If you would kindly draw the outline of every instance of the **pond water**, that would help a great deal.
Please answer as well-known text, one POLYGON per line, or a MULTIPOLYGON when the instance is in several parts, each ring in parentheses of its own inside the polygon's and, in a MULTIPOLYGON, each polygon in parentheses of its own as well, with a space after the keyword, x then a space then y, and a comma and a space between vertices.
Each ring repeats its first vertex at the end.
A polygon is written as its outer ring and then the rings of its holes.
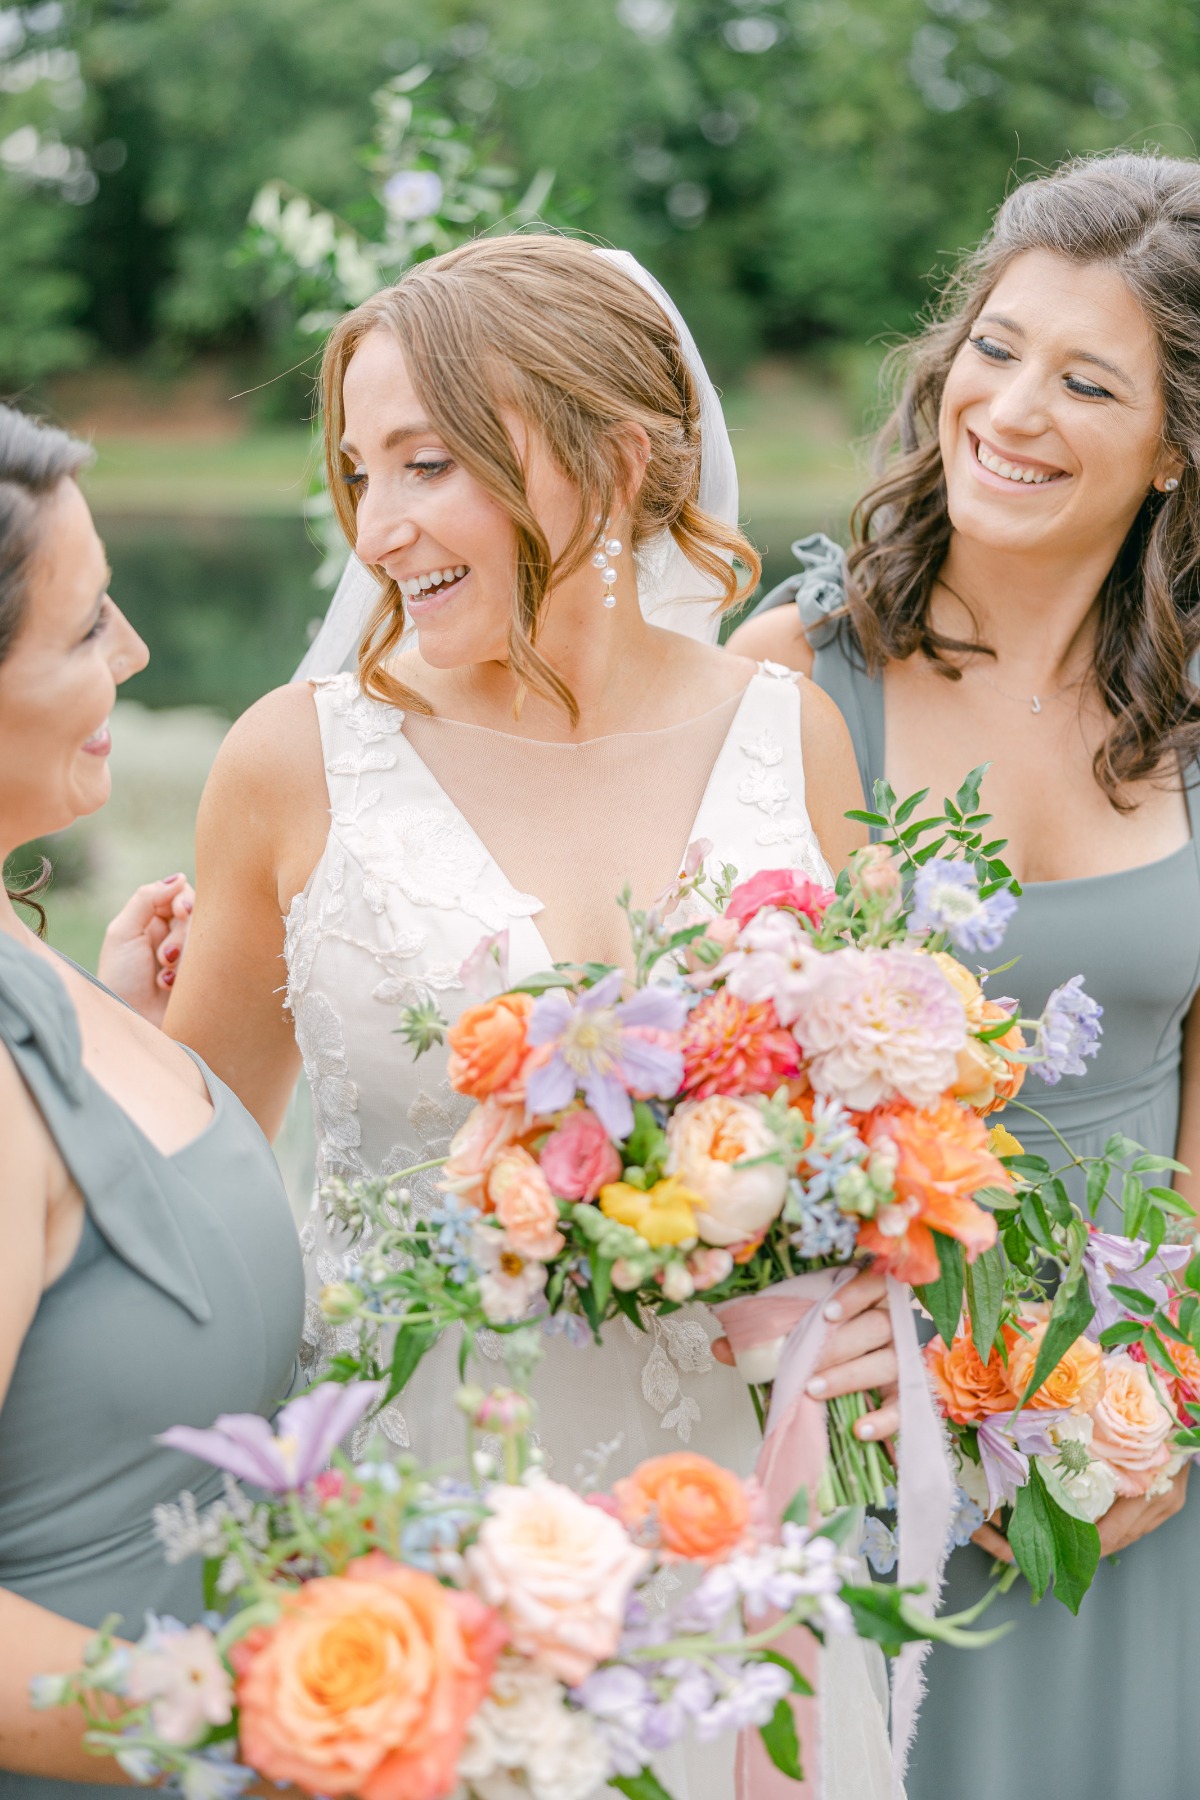
MULTIPOLYGON (((154 708, 204 704, 235 718, 265 691, 287 680, 303 654, 311 623, 320 617, 329 596, 312 583, 320 556, 301 518, 99 517, 97 521, 113 567, 113 596, 152 649, 151 665, 125 687, 124 696, 154 708)), ((803 520, 762 522, 753 533, 764 560, 764 591, 793 570, 789 542, 814 525, 803 520)))

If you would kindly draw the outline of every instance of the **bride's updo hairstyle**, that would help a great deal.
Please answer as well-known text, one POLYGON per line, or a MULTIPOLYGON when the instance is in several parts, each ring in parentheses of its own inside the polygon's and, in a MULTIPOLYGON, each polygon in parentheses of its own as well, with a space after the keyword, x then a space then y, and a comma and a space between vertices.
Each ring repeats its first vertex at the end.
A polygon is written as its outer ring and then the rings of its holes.
MULTIPOLYGON (((665 530, 699 573, 718 585, 721 608, 735 606, 757 583, 761 560, 745 536, 700 509, 700 399, 677 335, 652 297, 633 279, 582 242, 551 235, 516 235, 472 243, 418 265, 338 322, 325 349, 322 378, 327 477, 337 516, 351 545, 356 539, 355 499, 345 480, 352 467, 341 451, 343 379, 354 352, 367 334, 381 328, 395 335, 427 415, 458 462, 509 515, 516 535, 516 562, 508 661, 518 681, 563 705, 575 721, 578 708, 567 686, 537 648, 540 622, 550 588, 582 565, 597 543, 596 521, 625 510, 631 426, 641 426, 650 442, 650 459, 633 505, 630 528, 634 552, 665 530), (504 412, 516 413, 538 434, 558 467, 579 488, 578 514, 569 540, 556 561, 529 500, 521 460, 504 421, 504 412), (730 564, 734 557, 745 567, 741 581, 730 564)), ((404 606, 397 585, 376 568, 382 590, 360 646, 359 675, 364 691, 393 704, 428 712, 428 706, 385 668, 404 630, 404 606)))
POLYGON ((1095 679, 1113 723, 1094 759, 1095 778, 1118 810, 1130 809, 1125 784, 1170 773, 1200 755, 1200 697, 1190 669, 1200 645, 1200 164, 1155 155, 1120 153, 1071 162, 1014 190, 998 211, 991 232, 951 277, 925 330, 889 359, 899 387, 899 400, 879 439, 880 475, 856 508, 848 564, 847 611, 869 670, 920 651, 951 680, 961 673, 945 654, 988 647, 945 638, 930 623, 930 600, 952 533, 938 436, 939 408, 950 368, 998 280, 1014 259, 1030 251, 1047 251, 1082 266, 1107 266, 1122 275, 1156 337, 1166 444, 1184 461, 1177 490, 1168 498, 1150 490, 1101 590, 1095 657, 1095 679))

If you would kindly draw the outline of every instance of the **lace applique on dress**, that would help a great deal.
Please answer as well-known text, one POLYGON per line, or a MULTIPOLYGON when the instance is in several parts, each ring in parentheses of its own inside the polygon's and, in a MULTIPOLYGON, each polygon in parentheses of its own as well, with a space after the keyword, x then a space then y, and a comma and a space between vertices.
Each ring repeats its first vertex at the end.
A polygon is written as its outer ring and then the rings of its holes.
MULTIPOLYGON (((742 804, 756 808, 765 817, 755 834, 755 842, 764 848, 783 847, 789 864, 821 882, 828 878, 828 871, 804 804, 794 805, 792 790, 781 765, 785 762, 785 747, 768 725, 753 738, 741 740, 740 747, 750 766, 737 785, 737 798, 742 804)), ((766 676, 795 685, 796 674, 782 665, 766 662, 760 666, 766 676)))

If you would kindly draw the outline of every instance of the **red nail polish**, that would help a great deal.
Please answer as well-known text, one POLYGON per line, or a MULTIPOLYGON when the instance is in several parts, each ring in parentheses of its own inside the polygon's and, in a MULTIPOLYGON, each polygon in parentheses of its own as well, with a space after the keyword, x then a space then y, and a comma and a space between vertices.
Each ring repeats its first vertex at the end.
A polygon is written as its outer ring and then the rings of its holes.
POLYGON ((168 969, 162 973, 161 980, 163 985, 169 987, 173 984, 176 978, 176 971, 173 969, 168 969))
POLYGON ((168 945, 163 952, 163 960, 168 963, 173 963, 177 961, 180 955, 180 945, 168 945))
POLYGON ((184 879, 183 872, 177 872, 162 878, 162 885, 170 885, 175 883, 184 879))
POLYGON ((180 903, 182 911, 186 914, 190 915, 194 910, 194 901, 189 898, 185 898, 180 903))

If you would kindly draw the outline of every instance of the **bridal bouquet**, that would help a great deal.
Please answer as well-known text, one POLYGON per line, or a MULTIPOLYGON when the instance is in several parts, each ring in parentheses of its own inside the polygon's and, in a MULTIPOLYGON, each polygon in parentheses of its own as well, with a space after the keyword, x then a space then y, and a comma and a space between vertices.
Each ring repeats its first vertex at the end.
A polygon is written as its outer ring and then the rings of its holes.
POLYGON ((475 1484, 427 1477, 409 1459, 351 1462, 334 1447, 380 1398, 375 1386, 322 1386, 284 1407, 274 1430, 257 1415, 220 1417, 212 1430, 173 1428, 162 1440, 226 1471, 226 1498, 201 1516, 189 1497, 157 1514, 169 1561, 201 1553, 211 1614, 194 1626, 151 1615, 137 1644, 117 1642, 111 1620, 94 1641, 80 1671, 34 1681, 35 1706, 82 1708, 89 1750, 113 1758, 134 1782, 164 1784, 192 1800, 232 1800, 258 1777, 320 1795, 379 1800, 585 1800, 606 1783, 633 1800, 669 1800, 649 1761, 689 1733, 701 1742, 757 1726, 774 1766, 793 1779, 802 1777, 790 1696, 806 1683, 776 1642, 787 1631, 864 1634, 892 1649, 936 1634, 951 1642, 986 1642, 950 1620, 933 1627, 902 1589, 862 1582, 843 1546, 851 1521, 839 1515, 810 1530, 801 1496, 779 1530, 767 1525, 755 1486, 688 1452, 649 1459, 607 1493, 578 1494, 530 1467, 531 1402, 516 1388, 459 1393, 468 1424, 504 1439, 508 1482, 477 1460, 475 1484), (665 1599, 681 1571, 693 1574, 685 1598, 665 1599))

